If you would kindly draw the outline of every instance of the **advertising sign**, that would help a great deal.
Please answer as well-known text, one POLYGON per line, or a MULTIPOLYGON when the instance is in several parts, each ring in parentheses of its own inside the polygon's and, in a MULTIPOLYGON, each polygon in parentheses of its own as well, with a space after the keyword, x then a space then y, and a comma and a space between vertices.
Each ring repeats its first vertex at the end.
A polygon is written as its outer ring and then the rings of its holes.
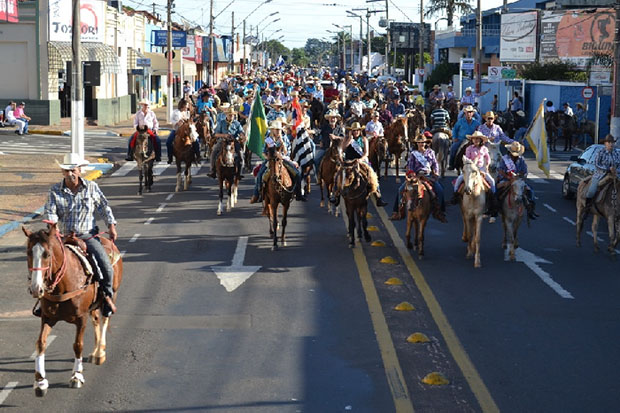
MULTIPOLYGON (((172 31, 172 48, 182 48, 186 47, 187 39, 187 35, 185 31, 172 31)), ((167 30, 154 30, 153 32, 154 40, 153 44, 156 46, 167 46, 167 30)))
MULTIPOLYGON (((146 67, 150 67, 151 65, 151 59, 149 58, 137 58, 136 60, 136 64, 137 66, 146 67)), ((143 69, 138 69, 141 70, 143 69)))
POLYGON ((537 34, 537 11, 532 12, 507 14, 501 14, 501 21, 500 50, 500 61, 517 62, 527 62, 536 60, 537 34))
POLYGON ((186 46, 183 50, 183 57, 189 60, 194 60, 195 56, 195 36, 187 36, 187 41, 186 46))
MULTIPOLYGON (((82 42, 94 42, 103 43, 105 32, 105 18, 106 2, 99 0, 80 0, 81 37, 82 42)), ((72 0, 49 0, 49 37, 50 41, 55 41, 72 42, 72 0)))
MULTIPOLYGON (((223 37, 221 38, 214 38, 214 43, 213 62, 228 62, 230 59, 230 37, 223 37)), ((209 43, 209 37, 203 37, 203 48, 202 52, 203 58, 203 62, 208 63, 210 58, 209 53, 210 46, 209 43)))
POLYGON ((8 22, 15 23, 19 21, 18 16, 18 0, 0 0, 0 22, 8 22))
POLYGON ((488 71, 488 82, 497 82, 514 79, 516 76, 516 69, 506 66, 489 66, 488 71))
POLYGON ((598 9, 594 12, 587 12, 583 10, 557 11, 544 11, 542 16, 541 29, 540 61, 560 59, 565 62, 575 64, 578 69, 584 70, 593 56, 599 55, 612 55, 613 51, 615 27, 615 14, 613 9, 598 9))
POLYGON ((202 47, 203 43, 202 36, 198 35, 196 35, 194 41, 195 39, 195 63, 198 64, 202 64, 203 60, 202 59, 202 47))
POLYGON ((599 85, 609 85, 611 82, 611 71, 593 71, 591 72, 590 73, 590 79, 589 83, 596 86, 599 85))

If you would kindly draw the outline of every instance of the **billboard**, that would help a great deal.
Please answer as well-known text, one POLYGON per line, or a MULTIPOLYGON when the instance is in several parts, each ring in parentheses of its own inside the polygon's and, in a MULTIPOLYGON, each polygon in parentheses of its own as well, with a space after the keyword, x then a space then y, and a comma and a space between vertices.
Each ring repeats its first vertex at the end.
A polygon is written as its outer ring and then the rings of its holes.
MULTIPOLYGON (((214 37, 213 62, 230 62, 230 49, 231 47, 230 36, 223 36, 219 38, 214 37)), ((210 45, 209 43, 210 37, 206 36, 202 38, 203 40, 202 54, 204 63, 208 63, 210 58, 210 45)))
MULTIPOLYGON (((103 43, 105 32, 105 11, 107 6, 105 1, 97 0, 80 0, 81 42, 94 42, 103 43)), ((72 42, 72 0, 49 0, 49 41, 55 41, 72 42)))
POLYGON ((0 0, 0 22, 7 22, 16 23, 19 21, 18 16, 18 0, 0 0))
POLYGON ((613 57, 615 26, 615 14, 613 9, 598 9, 594 12, 582 10, 558 11, 543 11, 541 25, 540 58, 541 62, 559 59, 565 62, 575 64, 578 69, 585 69, 593 56, 598 55, 613 57))
POLYGON ((195 35, 194 43, 195 45, 195 63, 197 64, 201 64, 203 63, 202 52, 203 41, 202 36, 199 35, 195 35))
POLYGON ((500 61, 513 62, 531 62, 536 61, 537 43, 537 25, 538 15, 536 11, 532 12, 501 14, 500 54, 500 61))

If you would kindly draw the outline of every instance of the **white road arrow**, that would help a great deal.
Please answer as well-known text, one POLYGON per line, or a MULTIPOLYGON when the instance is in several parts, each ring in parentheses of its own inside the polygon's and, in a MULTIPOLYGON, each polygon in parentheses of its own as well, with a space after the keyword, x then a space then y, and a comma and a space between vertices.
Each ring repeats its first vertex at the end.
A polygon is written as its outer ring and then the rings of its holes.
POLYGON ((574 299, 571 293, 566 290, 551 278, 550 274, 543 270, 537 263, 549 264, 553 263, 540 257, 530 252, 519 247, 515 250, 516 256, 516 261, 522 262, 536 274, 540 279, 554 290, 558 294, 563 298, 570 299, 574 299))
POLYGON ((242 284, 261 268, 260 266, 244 266, 243 263, 249 236, 243 236, 239 238, 235 252, 230 266, 211 266, 212 270, 225 288, 227 292, 232 292, 242 284))

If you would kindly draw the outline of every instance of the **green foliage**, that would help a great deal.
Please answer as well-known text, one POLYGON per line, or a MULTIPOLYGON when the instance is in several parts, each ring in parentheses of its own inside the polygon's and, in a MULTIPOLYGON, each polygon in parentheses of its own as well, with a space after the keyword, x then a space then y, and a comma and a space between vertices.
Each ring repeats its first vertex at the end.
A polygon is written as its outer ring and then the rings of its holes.
POLYGON ((291 57, 292 61, 291 63, 299 66, 306 67, 307 67, 310 61, 304 49, 302 48, 295 48, 291 50, 291 57))
POLYGON ((376 36, 371 39, 371 51, 373 52, 385 54, 385 48, 386 40, 385 36, 376 36))
POLYGON ((275 62, 277 58, 281 55, 286 56, 290 54, 290 50, 277 40, 269 40, 269 41, 258 43, 257 50, 265 51, 268 52, 274 62, 275 62))
POLYGON ((472 0, 429 0, 427 7, 425 9, 425 17, 432 17, 438 15, 445 14, 448 26, 452 26, 454 22, 455 13, 461 16, 467 15, 474 12, 474 8, 470 4, 472 0))
POLYGON ((576 72, 573 64, 568 63, 557 60, 545 63, 534 62, 523 67, 519 70, 519 76, 525 79, 535 80, 573 81, 573 79, 582 77, 579 72, 576 72))
POLYGON ((425 85, 425 90, 429 90, 434 84, 450 83, 453 75, 458 74, 459 70, 459 65, 455 63, 449 63, 446 62, 436 65, 431 74, 426 79, 424 83, 425 85))
POLYGON ((322 59, 324 55, 331 51, 336 49, 337 46, 333 46, 337 43, 332 43, 315 38, 307 39, 306 44, 304 48, 305 54, 311 63, 315 64, 319 64, 322 59))
MULTIPOLYGON (((405 68, 405 54, 400 52, 397 49, 396 54, 396 68, 405 68)), ((424 63, 431 63, 432 59, 430 53, 426 52, 424 54, 424 63)), ((416 54, 414 58, 414 67, 418 67, 419 63, 419 54, 416 54)), ((392 65, 394 61, 394 51, 390 51, 389 56, 389 61, 392 65)))

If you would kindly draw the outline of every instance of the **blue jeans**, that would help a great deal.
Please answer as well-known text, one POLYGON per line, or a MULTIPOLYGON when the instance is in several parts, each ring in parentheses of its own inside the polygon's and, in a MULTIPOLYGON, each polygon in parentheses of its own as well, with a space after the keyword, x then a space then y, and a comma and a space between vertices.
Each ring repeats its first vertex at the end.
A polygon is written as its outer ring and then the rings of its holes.
POLYGON ((594 198, 595 195, 598 187, 598 185, 603 176, 601 176, 593 175, 591 180, 590 185, 586 194, 586 199, 590 199, 594 198))
POLYGON ((314 161, 317 172, 318 170, 320 163, 325 154, 326 150, 321 148, 316 148, 314 157, 314 161))
POLYGON ((89 238, 93 235, 98 233, 98 228, 95 228, 91 233, 83 235, 81 238, 85 241, 87 248, 87 252, 93 257, 100 269, 103 280, 101 283, 100 287, 106 296, 112 297, 113 293, 113 287, 112 289, 114 275, 114 271, 109 258, 101 242, 97 237, 93 238, 89 238))
POLYGON ((454 168, 455 160, 458 150, 463 141, 459 139, 459 141, 453 143, 450 148, 450 153, 449 166, 450 168, 454 168))
MULTIPOLYGON (((156 144, 154 149, 155 149, 156 160, 159 161, 161 160, 161 140, 158 135, 155 135, 156 144)), ((127 153, 128 157, 132 157, 133 156, 132 149, 130 145, 133 136, 128 139, 128 148, 127 153)))
MULTIPOLYGON (((269 166, 266 160, 261 165, 256 177, 255 183, 254 192, 253 191, 254 196, 259 197, 259 193, 262 183, 264 174, 269 166)), ((300 185, 301 177, 301 173, 290 161, 284 160, 285 164, 290 168, 296 171, 295 177, 292 177, 294 185, 294 188, 296 188, 300 185)))
MULTIPOLYGON (((171 163, 173 159, 173 145, 176 133, 177 132, 173 129, 170 133, 169 137, 167 138, 166 143, 168 158, 168 159, 171 163)), ((197 140, 193 142, 192 147, 197 158, 198 157, 200 156, 200 142, 197 140)))
POLYGON ((24 122, 24 126, 23 131, 24 134, 29 132, 28 131, 29 121, 24 118, 17 118, 20 120, 24 122))

